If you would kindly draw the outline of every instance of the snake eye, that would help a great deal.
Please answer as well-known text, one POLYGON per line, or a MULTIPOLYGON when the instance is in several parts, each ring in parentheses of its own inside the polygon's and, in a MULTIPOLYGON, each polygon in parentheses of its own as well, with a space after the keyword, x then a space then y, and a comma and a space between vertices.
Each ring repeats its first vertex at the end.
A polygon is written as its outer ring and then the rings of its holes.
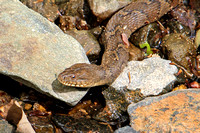
POLYGON ((75 78, 75 75, 72 75, 72 78, 75 78))

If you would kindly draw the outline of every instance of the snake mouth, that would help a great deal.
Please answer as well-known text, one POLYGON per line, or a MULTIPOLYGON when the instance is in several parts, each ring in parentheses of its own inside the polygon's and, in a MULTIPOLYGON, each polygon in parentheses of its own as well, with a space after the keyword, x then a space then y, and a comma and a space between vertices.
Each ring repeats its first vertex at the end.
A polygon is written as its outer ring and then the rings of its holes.
POLYGON ((67 86, 76 87, 88 87, 88 84, 84 83, 75 82, 71 82, 63 81, 62 79, 58 78, 58 81, 62 84, 67 86))

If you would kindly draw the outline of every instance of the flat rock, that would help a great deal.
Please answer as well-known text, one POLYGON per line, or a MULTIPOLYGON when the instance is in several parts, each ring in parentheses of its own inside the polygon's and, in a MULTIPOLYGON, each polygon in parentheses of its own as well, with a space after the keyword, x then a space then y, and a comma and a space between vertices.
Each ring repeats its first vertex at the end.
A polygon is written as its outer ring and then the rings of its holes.
POLYGON ((167 85, 176 80, 176 78, 174 75, 177 71, 177 70, 176 66, 168 64, 172 61, 162 59, 159 57, 151 57, 153 58, 149 58, 142 61, 130 61, 128 64, 128 65, 119 76, 112 84, 111 86, 116 89, 119 90, 125 87, 130 90, 132 90, 141 89, 141 93, 145 96, 152 95, 158 95, 167 85))
POLYGON ((70 105, 75 105, 86 93, 88 89, 82 89, 80 90, 73 88, 63 86, 56 80, 56 76, 66 68, 76 63, 82 63, 84 62, 89 63, 84 51, 80 44, 76 40, 70 36, 65 34, 54 24, 50 22, 39 14, 29 9, 17 0, 1 0, 0 3, 0 73, 7 75, 16 80, 41 92, 49 95, 64 101, 70 105))
POLYGON ((128 112, 130 117, 130 124, 133 129, 139 132, 193 132, 200 132, 200 120, 199 122, 200 116, 199 108, 200 106, 200 90, 198 89, 189 89, 185 90, 182 90, 174 91, 170 93, 157 97, 146 98, 146 99, 135 104, 131 104, 128 108, 128 112))

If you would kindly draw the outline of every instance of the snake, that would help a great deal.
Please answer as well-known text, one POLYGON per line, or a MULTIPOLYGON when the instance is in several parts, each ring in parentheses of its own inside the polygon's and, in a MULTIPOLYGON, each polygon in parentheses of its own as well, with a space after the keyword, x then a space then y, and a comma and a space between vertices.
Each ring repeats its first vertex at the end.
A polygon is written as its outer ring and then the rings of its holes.
POLYGON ((139 28, 143 26, 158 20, 164 15, 177 5, 180 2, 177 0, 172 1, 166 0, 139 0, 135 2, 132 2, 117 12, 111 17, 106 26, 105 30, 103 34, 103 41, 105 50, 103 55, 102 60, 100 65, 83 63, 79 63, 75 64, 70 67, 65 69, 64 71, 59 74, 57 78, 60 83, 67 86, 80 87, 93 87, 103 85, 108 85, 112 84, 122 71, 127 65, 129 58, 129 51, 127 47, 124 43, 122 38, 122 34, 125 34, 129 38, 131 34, 139 28))

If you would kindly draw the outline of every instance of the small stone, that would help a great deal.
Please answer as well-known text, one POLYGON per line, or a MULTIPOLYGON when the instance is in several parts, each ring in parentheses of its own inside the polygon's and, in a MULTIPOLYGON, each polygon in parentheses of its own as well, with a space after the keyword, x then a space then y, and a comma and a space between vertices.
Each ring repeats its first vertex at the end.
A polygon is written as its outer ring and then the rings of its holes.
POLYGON ((183 89, 187 89, 187 86, 183 84, 180 85, 176 87, 171 91, 174 91, 183 89))
POLYGON ((172 61, 162 59, 159 57, 152 57, 141 61, 130 61, 128 64, 128 65, 114 82, 111 86, 117 90, 124 89, 122 88, 127 87, 127 89, 132 90, 141 89, 141 93, 145 96, 152 95, 157 95, 168 85, 176 80, 176 78, 174 75, 177 71, 177 70, 176 66, 168 64, 172 61))
POLYGON ((167 55, 168 59, 172 61, 173 62, 177 63, 179 65, 183 66, 189 73, 190 71, 188 60, 187 58, 192 59, 196 54, 196 48, 197 48, 194 44, 192 40, 188 37, 179 33, 172 33, 167 35, 162 39, 163 43, 162 42, 163 47, 162 48, 164 52, 165 55, 167 55))
POLYGON ((186 90, 182 90, 174 91, 170 93, 157 97, 151 97, 144 99, 144 100, 137 103, 136 104, 134 103, 128 106, 128 113, 130 117, 130 124, 133 129, 139 132, 200 132, 200 115, 199 111, 200 103, 200 90, 198 89, 188 89, 186 90))
POLYGON ((32 107, 32 105, 27 103, 26 103, 24 107, 25 110, 30 110, 32 107))
POLYGON ((42 112, 46 112, 46 109, 41 105, 37 103, 34 103, 33 108, 33 110, 37 110, 42 112))
POLYGON ((98 17, 97 18, 99 19, 99 21, 106 19, 106 18, 111 16, 114 12, 123 7, 131 2, 130 0, 88 0, 90 7, 94 15, 98 17))
POLYGON ((73 37, 81 44, 85 51, 87 56, 89 56, 87 57, 92 60, 89 61, 91 62, 95 60, 95 57, 99 57, 99 52, 100 54, 101 49, 96 37, 88 30, 78 30, 75 29, 71 30, 67 30, 65 33, 72 36, 73 37))

